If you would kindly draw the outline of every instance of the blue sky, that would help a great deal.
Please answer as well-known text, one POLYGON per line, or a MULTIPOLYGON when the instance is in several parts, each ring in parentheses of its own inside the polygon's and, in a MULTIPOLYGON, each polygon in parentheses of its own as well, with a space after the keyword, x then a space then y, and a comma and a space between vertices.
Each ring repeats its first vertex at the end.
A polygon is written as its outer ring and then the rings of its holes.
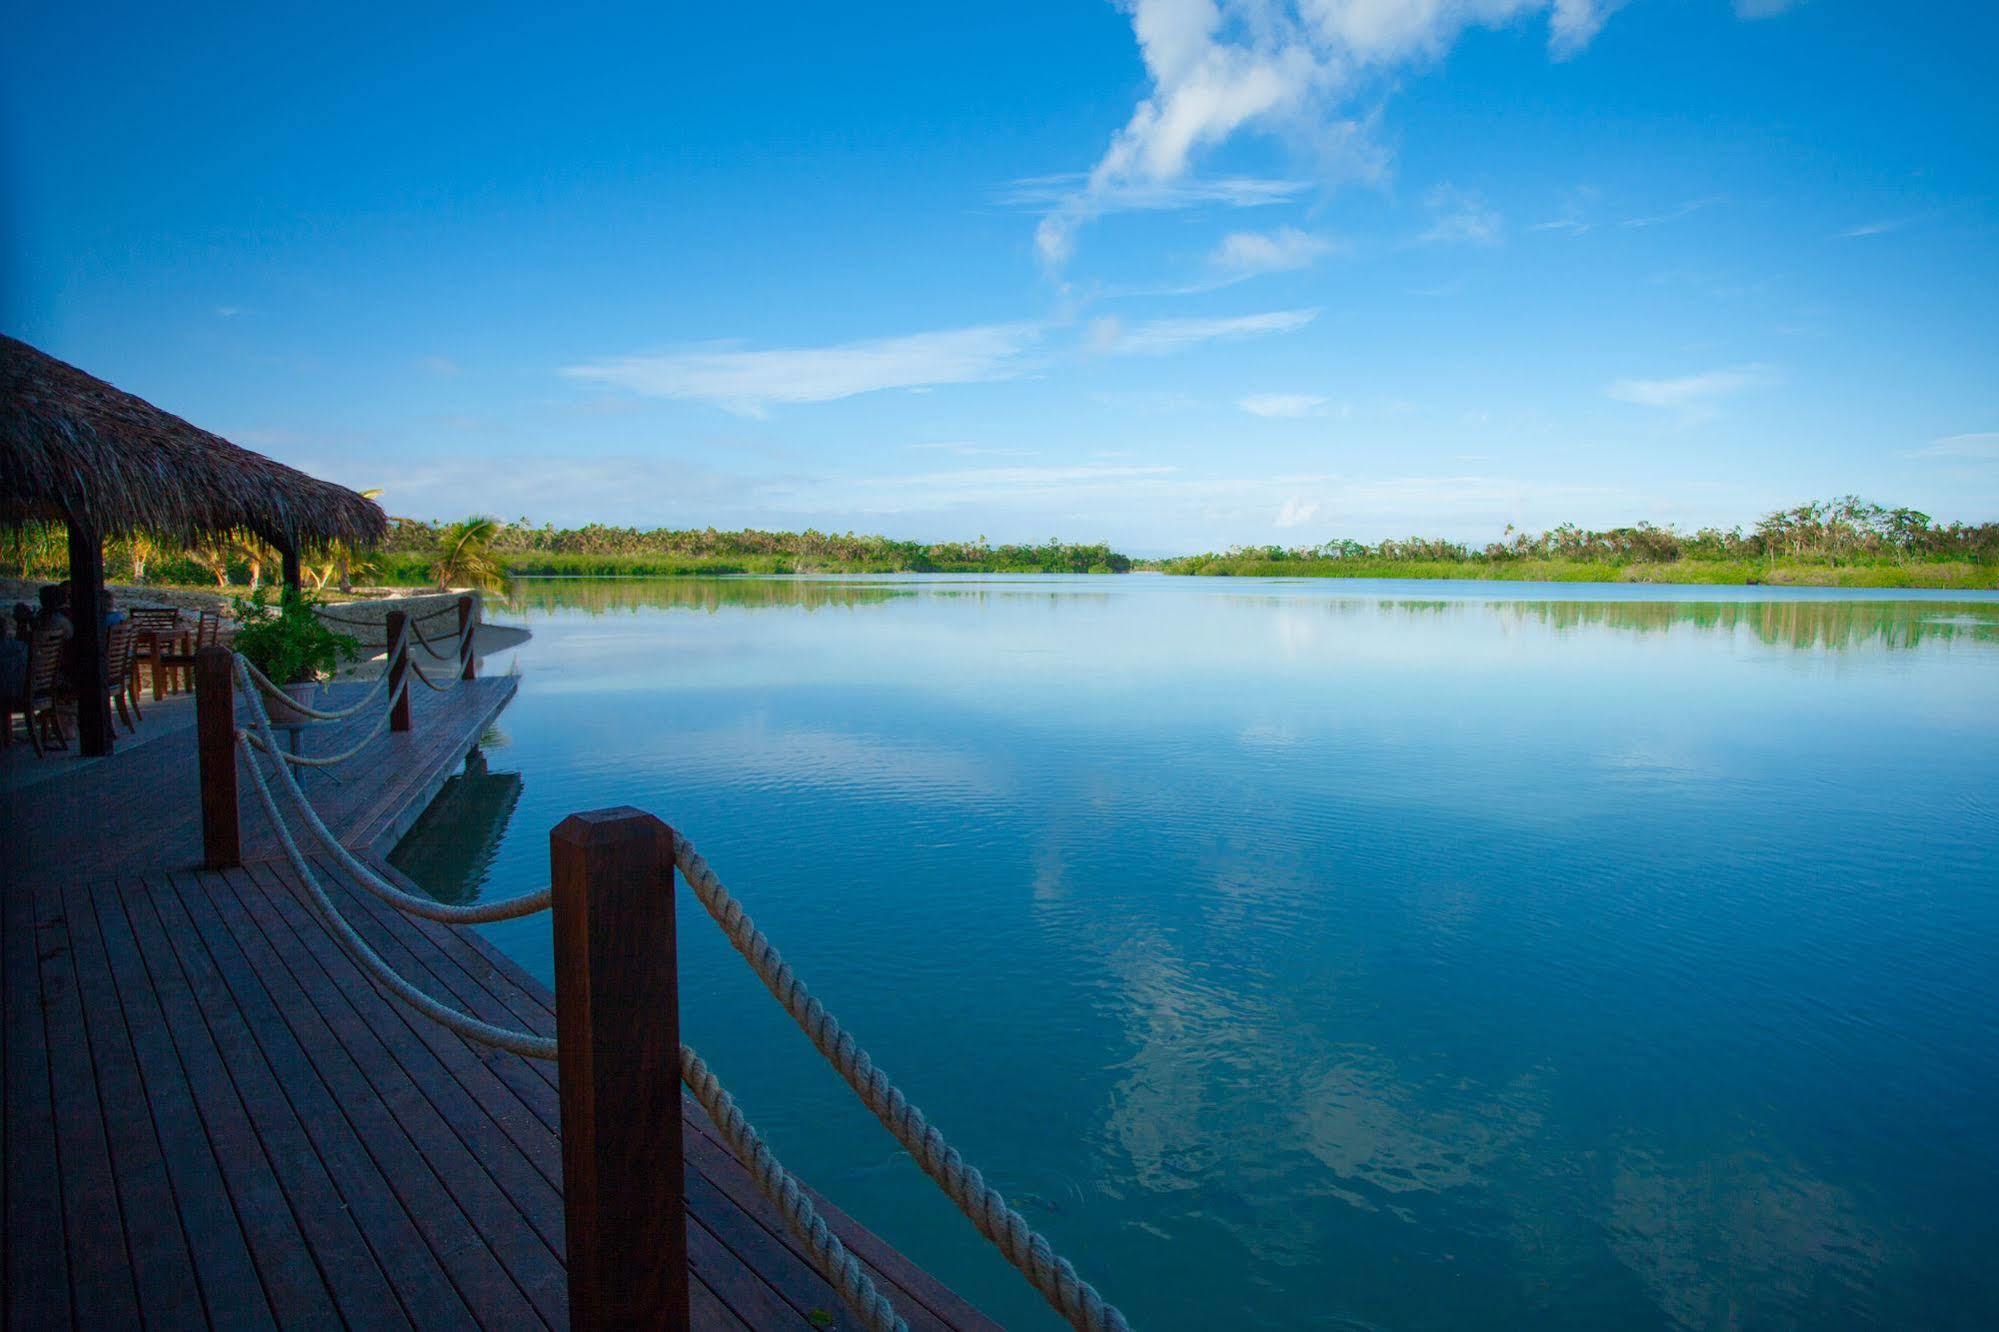
POLYGON ((457 15, 333 9, 44 6, 19 16, 0 56, 0 327, 248 446, 355 486, 382 486, 391 512, 448 518, 479 510, 551 521, 876 530, 899 536, 1108 539, 1136 553, 1417 533, 1488 539, 1509 523, 1746 522, 1779 503, 1850 491, 1968 521, 1999 517, 1999 120, 1988 74, 1999 10, 1980 3, 1881 7, 1861 0, 1317 0, 1307 3, 1074 3, 1012 6, 547 7, 457 15))

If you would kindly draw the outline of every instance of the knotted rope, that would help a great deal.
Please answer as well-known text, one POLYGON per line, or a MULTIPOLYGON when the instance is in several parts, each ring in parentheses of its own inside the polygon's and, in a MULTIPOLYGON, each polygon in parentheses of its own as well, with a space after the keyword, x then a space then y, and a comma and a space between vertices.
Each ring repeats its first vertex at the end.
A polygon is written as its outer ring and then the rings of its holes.
POLYGON ((675 834, 675 861, 697 898, 769 990, 852 1089, 928 1175, 974 1224, 1078 1332, 1128 1332, 1128 1323, 1016 1210, 951 1146, 805 986, 688 840, 675 834))
POLYGON ((358 701, 340 709, 321 709, 299 702, 238 653, 236 658, 247 668, 249 680, 254 689, 275 698, 283 698, 288 707, 314 720, 329 722, 343 720, 359 714, 373 703, 377 695, 387 687, 387 672, 382 673, 358 701))
MULTIPOLYGON (((494 1025, 436 1000, 401 976, 375 952, 338 910, 303 855, 286 824, 251 745, 241 745, 252 784, 292 867, 306 888, 310 905, 364 972, 389 994, 460 1036, 527 1057, 552 1060, 558 1056, 556 1039, 494 1025)), ((257 731, 267 749, 276 745, 267 716, 252 692, 257 731)), ((277 764, 279 773, 289 778, 289 769, 277 764)))
MULTIPOLYGON (((346 848, 324 823, 297 782, 288 764, 277 764, 280 782, 318 843, 354 877, 377 896, 406 913, 449 924, 477 924, 512 919, 547 909, 553 899, 549 887, 515 898, 464 906, 450 905, 409 894, 379 876, 346 848)), ((259 695, 246 687, 258 747, 274 745, 269 718, 259 695)), ((273 815, 282 839, 290 837, 288 829, 273 808, 273 815)), ((249 665, 238 653, 239 680, 249 665)))
MULTIPOLYGON (((388 725, 397 702, 407 693, 407 681, 399 685, 394 696, 382 710, 375 723, 359 741, 338 754, 318 756, 295 754, 283 749, 276 752, 275 757, 290 766, 316 767, 333 766, 352 758, 373 743, 388 725)), ((238 735, 257 748, 263 750, 262 738, 238 727, 238 735)))
POLYGON ((438 650, 429 640, 417 626, 417 621, 408 621, 405 626, 415 637, 417 641, 432 658, 439 661, 456 661, 460 659, 460 654, 448 655, 438 650))
POLYGON ((824 1221, 795 1178, 771 1153, 755 1129, 745 1120, 732 1097, 691 1047, 680 1045, 681 1077, 766 1197, 776 1206, 793 1232, 804 1243, 814 1263, 845 1302, 873 1332, 907 1332, 906 1323, 824 1221))
POLYGON ((464 681, 462 674, 450 676, 450 683, 441 685, 431 680, 419 663, 412 659, 408 662, 410 670, 422 684, 437 693, 448 693, 458 688, 464 681))

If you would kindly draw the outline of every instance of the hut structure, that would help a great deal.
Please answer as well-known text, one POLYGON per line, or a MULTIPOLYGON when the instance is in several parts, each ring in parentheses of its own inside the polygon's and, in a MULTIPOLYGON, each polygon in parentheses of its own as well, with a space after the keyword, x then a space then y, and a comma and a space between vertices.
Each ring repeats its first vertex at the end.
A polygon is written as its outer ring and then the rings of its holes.
POLYGON ((0 528, 40 521, 67 526, 80 753, 109 754, 113 741, 103 656, 103 540, 139 530, 183 543, 230 533, 253 533, 280 552, 285 583, 299 585, 301 550, 335 540, 368 546, 384 536, 388 523, 379 506, 352 490, 321 480, 244 449, 13 338, 0 333, 0 528))

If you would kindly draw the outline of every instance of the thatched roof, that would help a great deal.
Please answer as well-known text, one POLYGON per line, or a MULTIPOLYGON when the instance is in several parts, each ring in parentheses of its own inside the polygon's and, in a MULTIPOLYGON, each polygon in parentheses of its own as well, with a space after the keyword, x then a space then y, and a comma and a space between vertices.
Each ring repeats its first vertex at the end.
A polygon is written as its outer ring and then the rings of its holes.
POLYGON ((140 530, 187 541, 215 533, 248 530, 282 547, 296 548, 334 539, 369 545, 385 534, 387 521, 379 506, 351 490, 307 475, 231 443, 11 337, 0 335, 0 527, 36 520, 84 523, 106 536, 140 530))

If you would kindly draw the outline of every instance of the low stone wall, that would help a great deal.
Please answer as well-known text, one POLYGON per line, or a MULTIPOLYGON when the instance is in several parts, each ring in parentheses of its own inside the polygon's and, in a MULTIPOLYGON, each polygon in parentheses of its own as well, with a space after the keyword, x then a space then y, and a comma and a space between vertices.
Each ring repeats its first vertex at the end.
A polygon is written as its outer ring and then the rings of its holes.
MULTIPOLYGON (((455 610, 461 592, 396 595, 324 603, 325 618, 337 628, 364 640, 379 643, 385 640, 387 615, 393 611, 401 611, 413 619, 434 615, 420 626, 423 633, 433 641, 458 636, 455 615, 437 614, 441 611, 455 610)), ((484 622, 483 595, 472 591, 473 608, 472 621, 475 626, 484 622)))

